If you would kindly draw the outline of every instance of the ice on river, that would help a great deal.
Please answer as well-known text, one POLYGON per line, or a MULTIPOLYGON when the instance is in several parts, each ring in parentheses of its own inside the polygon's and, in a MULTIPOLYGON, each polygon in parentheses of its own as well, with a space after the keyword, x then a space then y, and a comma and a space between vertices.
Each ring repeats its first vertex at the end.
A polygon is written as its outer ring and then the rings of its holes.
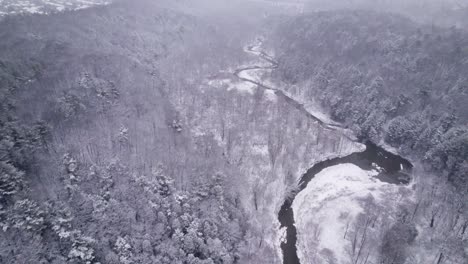
POLYGON ((270 71, 267 69, 253 69, 251 70, 246 70, 239 73, 239 77, 255 81, 259 83, 262 83, 262 76, 266 71, 270 71))

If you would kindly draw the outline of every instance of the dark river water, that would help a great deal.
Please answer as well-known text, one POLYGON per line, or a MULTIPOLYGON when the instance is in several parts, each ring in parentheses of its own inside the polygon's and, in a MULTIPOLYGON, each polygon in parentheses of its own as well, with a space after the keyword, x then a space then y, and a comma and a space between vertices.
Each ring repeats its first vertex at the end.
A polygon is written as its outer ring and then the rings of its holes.
POLYGON ((347 156, 323 161, 316 164, 307 171, 302 177, 299 183, 299 188, 297 192, 284 202, 279 212, 278 218, 282 227, 286 227, 286 242, 281 243, 281 247, 283 254, 283 264, 300 264, 297 254, 297 250, 296 246, 297 236, 293 212, 291 206, 297 194, 306 188, 307 184, 313 179, 315 175, 324 169, 332 166, 347 163, 353 164, 364 170, 371 170, 376 168, 375 164, 379 166, 382 170, 377 177, 381 181, 394 184, 407 185, 411 179, 410 173, 413 166, 409 161, 397 155, 393 154, 370 142, 366 142, 366 149, 364 152, 354 153, 347 156))
MULTIPOLYGON (((299 264, 296 245, 297 237, 293 212, 291 206, 297 194, 306 188, 307 184, 312 180, 317 173, 328 167, 340 164, 349 163, 353 164, 364 170, 369 170, 376 169, 376 164, 382 169, 377 178, 382 181, 393 184, 406 185, 411 180, 410 173, 413 166, 409 161, 397 155, 393 154, 370 142, 365 142, 366 148, 365 152, 354 153, 344 157, 327 160, 317 163, 306 172, 300 180, 298 189, 292 196, 285 200, 279 212, 278 218, 282 227, 286 227, 286 242, 281 243, 281 247, 283 254, 283 264, 299 264)), ((270 70, 274 69, 278 66, 278 62, 271 56, 260 50, 255 50, 262 44, 260 39, 257 46, 250 46, 246 49, 252 53, 256 53, 259 57, 270 64, 269 66, 257 65, 237 69, 233 74, 238 78, 243 81, 252 83, 263 89, 272 90, 278 96, 282 98, 292 106, 299 110, 309 118, 316 121, 324 128, 337 131, 343 128, 338 124, 330 124, 321 120, 305 109, 304 105, 288 95, 281 90, 266 85, 256 80, 240 76, 242 72, 253 70, 270 70)), ((343 136, 353 141, 355 140, 350 138, 344 133, 343 136)))

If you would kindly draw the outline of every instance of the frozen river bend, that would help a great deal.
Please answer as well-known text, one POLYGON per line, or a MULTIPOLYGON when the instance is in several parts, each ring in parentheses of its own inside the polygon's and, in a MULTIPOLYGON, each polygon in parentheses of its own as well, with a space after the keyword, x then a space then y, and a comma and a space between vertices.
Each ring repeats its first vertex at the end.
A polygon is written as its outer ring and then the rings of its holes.
MULTIPOLYGON (((386 151, 367 141, 365 150, 348 155, 329 159, 314 164, 301 178, 297 189, 282 205, 278 215, 278 219, 282 228, 286 228, 281 246, 283 258, 283 263, 291 264, 300 263, 356 263, 361 260, 368 261, 372 257, 370 252, 376 249, 369 246, 371 229, 379 222, 384 221, 384 217, 369 215, 369 207, 384 204, 384 200, 389 199, 396 201, 400 195, 400 188, 408 188, 412 164, 404 158, 386 151)), ((245 50, 256 55, 268 64, 244 67, 236 70, 234 74, 243 81, 272 92, 277 96, 284 98, 289 104, 328 130, 343 134, 348 140, 357 141, 345 128, 310 111, 299 101, 261 78, 263 71, 271 71, 278 65, 273 57, 258 48, 261 44, 250 46, 245 50)), ((391 214, 395 207, 395 203, 377 210, 384 210, 381 214, 391 214)))
POLYGON ((400 188, 407 189, 410 178, 408 174, 411 170, 412 166, 410 162, 398 156, 388 152, 373 144, 368 142, 365 151, 317 163, 302 177, 299 187, 298 194, 285 202, 278 216, 282 224, 298 234, 282 245, 284 253, 284 263, 327 263, 330 259, 342 263, 352 263, 360 258, 368 259, 371 251, 367 237, 371 237, 369 229, 376 227, 376 223, 382 221, 392 214, 396 203, 386 203, 386 201, 398 201, 400 197, 400 188))
MULTIPOLYGON (((314 263, 325 263, 330 259, 334 259, 339 263, 347 263, 352 259, 358 259, 359 246, 353 254, 353 241, 355 237, 361 240, 361 236, 354 229, 359 223, 359 217, 361 213, 365 213, 366 208, 373 199, 380 202, 386 199, 398 200, 398 185, 381 182, 374 177, 378 172, 364 170, 351 163, 345 163, 328 167, 315 175, 314 179, 309 186, 297 195, 292 206, 298 232, 297 238, 298 256, 302 263, 309 263, 312 259, 314 263)), ((365 258, 370 250, 363 248, 361 255, 365 258)), ((374 221, 373 217, 368 220, 374 221)))

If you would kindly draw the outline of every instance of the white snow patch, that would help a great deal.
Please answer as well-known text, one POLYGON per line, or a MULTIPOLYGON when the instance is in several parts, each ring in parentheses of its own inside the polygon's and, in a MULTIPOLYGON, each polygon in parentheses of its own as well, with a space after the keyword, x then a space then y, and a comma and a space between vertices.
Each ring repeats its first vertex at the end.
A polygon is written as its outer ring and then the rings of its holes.
POLYGON ((26 12, 33 13, 43 13, 40 10, 40 8, 36 6, 27 6, 29 7, 24 7, 24 9, 26 12))
POLYGON ((374 176, 378 174, 377 171, 365 171, 352 164, 339 164, 325 169, 317 174, 304 190, 297 195, 292 206, 298 234, 298 255, 302 263, 309 263, 313 254, 319 254, 324 249, 332 251, 339 263, 346 263, 347 256, 346 249, 349 243, 344 237, 345 230, 348 223, 352 223, 355 219, 363 210, 361 199, 371 195, 378 201, 385 197, 389 197, 398 193, 398 186, 378 181, 374 176))
POLYGON ((234 82, 230 79, 213 79, 215 80, 210 80, 206 82, 210 87, 219 88, 224 88, 228 91, 235 90, 242 93, 248 93, 252 95, 253 95, 256 87, 256 85, 252 83, 243 81, 235 82, 234 82))
POLYGON ((262 77, 267 73, 271 72, 271 69, 265 69, 261 68, 263 69, 254 69, 242 71, 239 75, 239 77, 255 81, 259 83, 261 83, 268 86, 269 83, 270 85, 270 82, 266 83, 263 82, 265 81, 262 77))
POLYGON ((273 102, 277 102, 277 97, 274 91, 270 90, 264 90, 264 94, 267 100, 273 102))
POLYGON ((232 90, 236 90, 240 92, 249 93, 253 95, 256 87, 256 85, 248 82, 240 82, 238 83, 231 83, 228 88, 227 90, 229 91, 232 90))
POLYGON ((107 5, 112 1, 104 0, 93 0, 89 1, 85 0, 23 0, 0 0, 0 16, 9 14, 32 13, 46 14, 68 10, 76 10, 80 9, 87 8, 98 5, 107 5))
POLYGON ((325 122, 329 124, 339 125, 337 124, 340 124, 336 122, 331 119, 329 115, 325 114, 325 110, 324 112, 319 106, 319 103, 313 102, 309 102, 304 105, 307 111, 320 119, 325 122))
POLYGON ((212 79, 214 80, 210 80, 206 83, 210 86, 218 88, 222 88, 224 86, 229 86, 231 84, 231 80, 229 79, 212 79))
POLYGON ((398 149, 389 145, 390 144, 385 143, 384 139, 383 141, 382 139, 378 144, 378 146, 382 147, 385 150, 393 154, 398 155, 399 153, 398 149))
POLYGON ((375 163, 372 163, 372 167, 373 167, 379 172, 380 172, 384 171, 383 167, 382 167, 375 163))
POLYGON ((252 147, 252 152, 255 154, 264 155, 262 156, 267 156, 269 152, 268 151, 268 146, 264 144, 260 145, 261 144, 254 144, 252 147))
POLYGON ((255 81, 260 82, 261 82, 261 78, 262 72, 267 71, 264 69, 253 69, 251 70, 246 70, 239 73, 239 77, 255 81))

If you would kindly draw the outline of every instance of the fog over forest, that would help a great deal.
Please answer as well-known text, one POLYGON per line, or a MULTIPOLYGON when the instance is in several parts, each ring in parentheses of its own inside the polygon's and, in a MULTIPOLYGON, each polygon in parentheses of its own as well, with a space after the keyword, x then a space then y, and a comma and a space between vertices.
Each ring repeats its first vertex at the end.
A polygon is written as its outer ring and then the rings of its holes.
POLYGON ((0 0, 0 264, 61 263, 88 264, 468 264, 468 0, 51 0, 0 0))

